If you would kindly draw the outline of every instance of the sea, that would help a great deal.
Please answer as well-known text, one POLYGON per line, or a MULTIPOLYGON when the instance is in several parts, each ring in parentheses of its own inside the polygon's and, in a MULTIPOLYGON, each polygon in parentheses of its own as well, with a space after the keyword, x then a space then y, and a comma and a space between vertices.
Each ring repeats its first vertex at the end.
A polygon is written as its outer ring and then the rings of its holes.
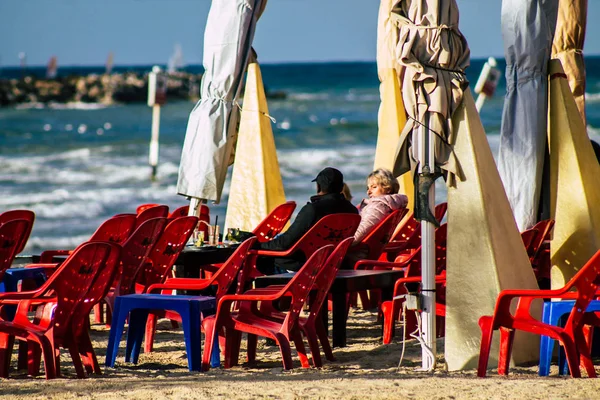
MULTIPOLYGON (((174 208, 189 202, 176 191, 179 166, 188 117, 194 105, 191 101, 169 101, 161 109, 159 163, 156 180, 152 180, 148 159, 152 110, 145 104, 128 104, 109 106, 85 103, 44 105, 30 104, 0 109, 0 212, 12 209, 31 209, 37 214, 34 228, 24 253, 35 254, 45 249, 72 248, 87 239, 103 221, 117 213, 134 212, 138 205, 146 203, 162 203, 174 208)), ((377 134, 377 116, 380 99, 376 64, 372 62, 344 62, 261 65, 266 90, 285 92, 286 98, 269 100, 269 114, 274 117, 273 130, 287 200, 295 200, 301 207, 315 191, 315 184, 310 182, 323 167, 332 166, 342 171, 357 204, 366 194, 365 177, 372 171, 377 134)), ((586 103, 589 137, 600 140, 600 57, 586 57, 587 86, 586 103)), ((492 152, 497 155, 506 80, 502 77, 494 97, 486 101, 480 114, 492 152)), ((220 204, 209 204, 213 224, 217 216, 222 229, 224 223, 230 183, 230 174, 225 184, 224 195, 220 204)), ((59 67, 58 75, 83 75, 104 73, 104 67, 59 67)), ((475 83, 486 60, 473 60, 466 72, 471 85, 475 83)), ((4 67, 0 72, 0 79, 20 77, 21 69, 4 67)), ((152 70, 150 66, 115 66, 114 72, 152 70)), ((437 182, 436 202, 445 201, 446 193, 443 182, 437 182)), ((45 76, 45 67, 29 67, 27 74, 45 76)), ((188 66, 186 72, 202 72, 202 66, 188 66)), ((504 72, 505 62, 499 59, 499 68, 504 72)))

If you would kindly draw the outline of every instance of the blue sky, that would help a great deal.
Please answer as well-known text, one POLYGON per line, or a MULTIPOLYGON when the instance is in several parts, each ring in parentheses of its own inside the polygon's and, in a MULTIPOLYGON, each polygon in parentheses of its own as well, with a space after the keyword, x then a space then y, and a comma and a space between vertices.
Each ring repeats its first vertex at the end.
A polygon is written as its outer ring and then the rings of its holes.
MULTIPOLYGON (((211 0, 0 0, 0 65, 18 65, 18 52, 26 52, 28 65, 45 65, 52 54, 57 56, 59 65, 103 65, 109 52, 114 52, 115 64, 139 64, 166 63, 176 43, 181 43, 186 64, 201 64, 203 35, 211 0)), ((270 0, 257 28, 254 44, 262 63, 313 61, 375 60, 376 26, 379 0, 270 0)), ((460 27, 468 41, 474 58, 503 55, 500 21, 501 0, 457 0, 460 10, 460 27)), ((600 25, 588 24, 584 54, 600 54, 600 25)), ((600 15, 600 0, 590 0, 588 7, 588 21, 596 21, 600 15)))

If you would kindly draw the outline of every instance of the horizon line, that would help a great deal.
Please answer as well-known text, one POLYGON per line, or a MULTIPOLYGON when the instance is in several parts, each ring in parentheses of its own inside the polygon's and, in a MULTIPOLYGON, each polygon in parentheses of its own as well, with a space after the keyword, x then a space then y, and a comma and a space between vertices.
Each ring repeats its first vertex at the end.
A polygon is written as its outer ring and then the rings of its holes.
MULTIPOLYGON (((376 63, 376 59, 372 59, 368 60, 333 60, 281 61, 259 63, 263 66, 277 66, 292 65, 315 64, 345 64, 368 63, 376 63)), ((160 63, 134 63, 113 64, 113 67, 147 67, 157 65, 162 66, 166 66, 168 62, 160 63)), ((71 64, 59 65, 58 68, 96 67, 101 67, 105 66, 105 62, 101 64, 71 64)), ((471 61, 484 61, 491 57, 492 57, 498 60, 505 60, 505 56, 492 56, 485 57, 472 57, 471 61)), ((25 68, 44 68, 48 66, 45 64, 33 64, 29 65, 26 65, 25 68)), ((0 69, 7 68, 21 68, 21 66, 17 64, 12 64, 10 65, 0 65, 0 69)), ((191 63, 185 65, 185 67, 194 66, 203 66, 203 63, 191 63)), ((584 59, 587 57, 596 57, 600 56, 600 53, 596 54, 584 54, 584 59)))

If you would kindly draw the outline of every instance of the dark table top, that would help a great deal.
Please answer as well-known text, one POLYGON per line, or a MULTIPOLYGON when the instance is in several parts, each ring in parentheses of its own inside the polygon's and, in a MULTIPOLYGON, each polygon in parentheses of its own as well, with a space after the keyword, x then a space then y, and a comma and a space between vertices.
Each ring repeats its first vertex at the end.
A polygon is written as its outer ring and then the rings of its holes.
POLYGON ((175 263, 176 267, 176 276, 181 277, 198 277, 200 266, 210 264, 216 264, 225 262, 233 253, 237 248, 239 244, 234 244, 234 245, 227 247, 206 246, 200 247, 190 246, 186 246, 177 259, 175 263))
MULTIPOLYGON (((344 291, 354 291, 393 286, 397 279, 404 277, 404 271, 381 271, 359 270, 340 270, 337 274, 331 289, 331 291, 343 290, 344 291)), ((256 287, 263 287, 271 285, 288 283, 295 273, 280 274, 267 276, 262 276, 255 279, 255 283, 256 287)))

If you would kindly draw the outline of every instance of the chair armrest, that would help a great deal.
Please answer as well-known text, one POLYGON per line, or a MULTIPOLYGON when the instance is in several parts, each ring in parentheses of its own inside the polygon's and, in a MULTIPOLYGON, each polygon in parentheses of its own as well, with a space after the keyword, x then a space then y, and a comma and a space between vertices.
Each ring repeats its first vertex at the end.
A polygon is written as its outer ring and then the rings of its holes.
MULTIPOLYGON (((261 288, 250 289, 244 292, 243 295, 259 295, 266 294, 264 295, 275 293, 279 293, 280 290, 286 286, 282 285, 272 285, 267 287, 261 288)), ((291 293, 285 293, 283 294, 284 296, 291 293)))
POLYGON ((15 292, 10 292, 0 293, 0 301, 7 304, 14 300, 14 301, 18 302, 22 300, 34 300, 43 302, 47 302, 49 298, 56 300, 56 297, 39 297, 40 295, 39 289, 35 291, 15 292))
POLYGON ((404 267, 404 265, 399 263, 391 262, 387 261, 367 260, 360 260, 355 264, 354 268, 355 270, 366 269, 369 267, 373 268, 374 267, 380 267, 389 268, 390 270, 395 267, 404 267))
POLYGON ((40 262, 43 263, 51 263, 53 259, 54 256, 66 256, 70 255, 73 251, 74 250, 47 250, 43 252, 42 252, 40 256, 40 262))
POLYGON ((169 278, 163 283, 159 283, 150 285, 146 291, 146 293, 158 292, 158 291, 171 289, 172 290, 201 290, 211 285, 213 279, 186 278, 169 278))
MULTIPOLYGON (((269 291, 269 293, 261 294, 246 294, 247 292, 243 294, 235 295, 226 295, 222 297, 219 301, 219 307, 223 304, 238 301, 270 301, 277 300, 286 294, 284 290, 277 291, 269 291)), ((257 291, 260 289, 256 289, 257 291)))
POLYGON ((291 249, 285 250, 280 250, 276 251, 270 250, 253 250, 255 256, 259 256, 278 257, 283 257, 291 255, 293 251, 294 251, 296 246, 295 245, 290 248, 291 249))
POLYGON ((52 272, 57 268, 59 264, 57 263, 36 263, 34 264, 29 264, 24 267, 25 268, 42 268, 48 271, 52 271, 52 272))

